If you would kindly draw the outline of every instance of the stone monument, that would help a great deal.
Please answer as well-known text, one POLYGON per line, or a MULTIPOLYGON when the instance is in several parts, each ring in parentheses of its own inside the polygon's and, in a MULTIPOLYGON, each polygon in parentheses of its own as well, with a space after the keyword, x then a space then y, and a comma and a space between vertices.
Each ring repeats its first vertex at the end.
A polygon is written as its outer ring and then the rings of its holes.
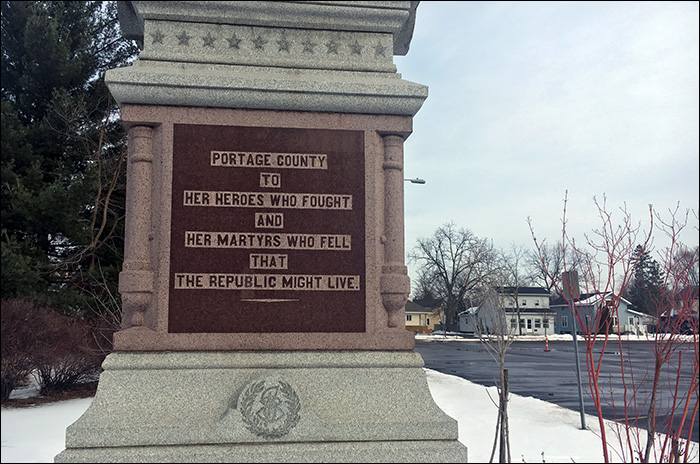
POLYGON ((403 143, 412 131, 412 119, 427 96, 427 87, 400 79, 392 56, 407 54, 418 2, 396 1, 276 1, 118 2, 123 35, 139 41, 142 51, 132 66, 108 71, 106 81, 119 106, 129 138, 125 258, 120 278, 123 313, 122 330, 114 335, 114 351, 105 359, 96 397, 84 415, 66 430, 66 448, 55 462, 466 462, 467 450, 457 439, 457 423, 438 408, 431 396, 412 333, 404 329, 404 307, 410 288, 404 260, 403 201, 403 143))

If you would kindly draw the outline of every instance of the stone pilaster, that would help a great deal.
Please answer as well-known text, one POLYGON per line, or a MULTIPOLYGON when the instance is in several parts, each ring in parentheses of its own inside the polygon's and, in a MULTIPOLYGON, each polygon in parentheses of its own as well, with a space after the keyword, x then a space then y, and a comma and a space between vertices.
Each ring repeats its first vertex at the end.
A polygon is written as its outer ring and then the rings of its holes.
POLYGON ((382 267, 381 288, 382 301, 389 317, 388 322, 389 327, 398 327, 403 329, 403 318, 405 306, 410 289, 410 283, 404 261, 404 216, 403 193, 403 137, 396 135, 384 135, 383 139, 384 145, 384 234, 382 238, 384 245, 384 262, 382 267))
POLYGON ((146 126, 132 126, 127 134, 129 138, 127 164, 127 208, 125 230, 126 235, 123 268, 119 280, 119 288, 122 298, 123 308, 122 329, 144 326, 145 314, 151 302, 154 289, 153 271, 150 260, 152 164, 153 156, 153 128, 146 126))

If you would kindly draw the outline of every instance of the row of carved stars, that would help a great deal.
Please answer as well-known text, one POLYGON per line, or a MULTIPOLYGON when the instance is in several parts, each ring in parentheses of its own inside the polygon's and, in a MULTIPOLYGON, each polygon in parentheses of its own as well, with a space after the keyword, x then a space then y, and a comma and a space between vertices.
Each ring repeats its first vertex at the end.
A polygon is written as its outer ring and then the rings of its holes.
MULTIPOLYGON (((325 44, 326 54, 338 54, 342 44, 332 38, 331 40, 321 45, 321 50, 325 44)), ((293 43, 283 36, 279 39, 273 42, 273 47, 276 43, 278 52, 287 52, 288 54, 293 43)), ((260 35, 250 41, 255 49, 262 50, 271 42, 260 35)), ((231 49, 239 50, 243 39, 239 38, 234 34, 230 37, 225 39, 228 43, 228 48, 231 49)), ((191 41, 194 37, 187 34, 185 30, 176 36, 180 46, 189 46, 191 41)), ((301 43, 304 53, 314 53, 319 45, 308 39, 301 43)), ((366 46, 360 44, 356 39, 353 43, 347 44, 352 54, 362 55, 362 51, 366 46)), ((214 48, 216 38, 209 33, 201 38, 204 47, 214 48)), ((386 56, 387 47, 378 42, 375 46, 366 47, 374 50, 376 56, 386 56)), ((152 44, 163 44, 165 36, 160 30, 156 30, 152 35, 152 44)))

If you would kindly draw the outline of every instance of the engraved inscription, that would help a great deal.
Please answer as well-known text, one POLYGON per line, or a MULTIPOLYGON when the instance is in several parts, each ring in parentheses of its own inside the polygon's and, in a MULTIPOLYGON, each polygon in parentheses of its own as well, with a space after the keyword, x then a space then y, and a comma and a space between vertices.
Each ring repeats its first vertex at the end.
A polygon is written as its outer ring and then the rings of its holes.
POLYGON ((281 249, 351 251, 351 235, 333 234, 304 234, 270 233, 217 232, 207 232, 185 231, 185 247, 204 248, 227 248, 250 249, 281 249))
POLYGON ((176 273, 175 278, 175 289, 190 289, 247 290, 286 290, 319 291, 360 291, 360 280, 358 275, 302 275, 280 274, 237 274, 215 273, 176 273))
POLYGON ((260 187, 265 188, 281 188, 281 175, 278 173, 260 173, 260 187))
POLYGON ((365 330, 365 309, 364 148, 363 132, 299 129, 176 125, 173 173, 169 331, 174 333, 227 332, 361 332, 365 330))
POLYGON ((238 192, 234 191, 205 191, 185 190, 183 206, 245 207, 305 209, 352 210, 352 195, 338 194, 327 194, 297 193, 293 194, 283 193, 238 192))
POLYGON ((277 269, 286 270, 288 267, 288 255, 284 254, 263 254, 251 253, 249 267, 252 269, 277 269))
POLYGON ((279 168, 302 169, 327 169, 327 155, 323 154, 303 154, 281 153, 246 152, 211 151, 210 156, 212 166, 234 167, 262 167, 279 168))
POLYGON ((278 228, 280 229, 284 227, 284 215, 281 213, 255 213, 255 228, 278 228))

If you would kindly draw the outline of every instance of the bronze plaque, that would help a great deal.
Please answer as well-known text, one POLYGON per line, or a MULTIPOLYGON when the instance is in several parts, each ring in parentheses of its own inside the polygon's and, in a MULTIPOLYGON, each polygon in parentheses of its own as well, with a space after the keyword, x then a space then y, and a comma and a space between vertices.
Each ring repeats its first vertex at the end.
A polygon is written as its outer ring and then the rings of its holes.
POLYGON ((364 133, 356 131, 193 125, 174 125, 170 283, 168 332, 174 333, 365 332, 364 133))

